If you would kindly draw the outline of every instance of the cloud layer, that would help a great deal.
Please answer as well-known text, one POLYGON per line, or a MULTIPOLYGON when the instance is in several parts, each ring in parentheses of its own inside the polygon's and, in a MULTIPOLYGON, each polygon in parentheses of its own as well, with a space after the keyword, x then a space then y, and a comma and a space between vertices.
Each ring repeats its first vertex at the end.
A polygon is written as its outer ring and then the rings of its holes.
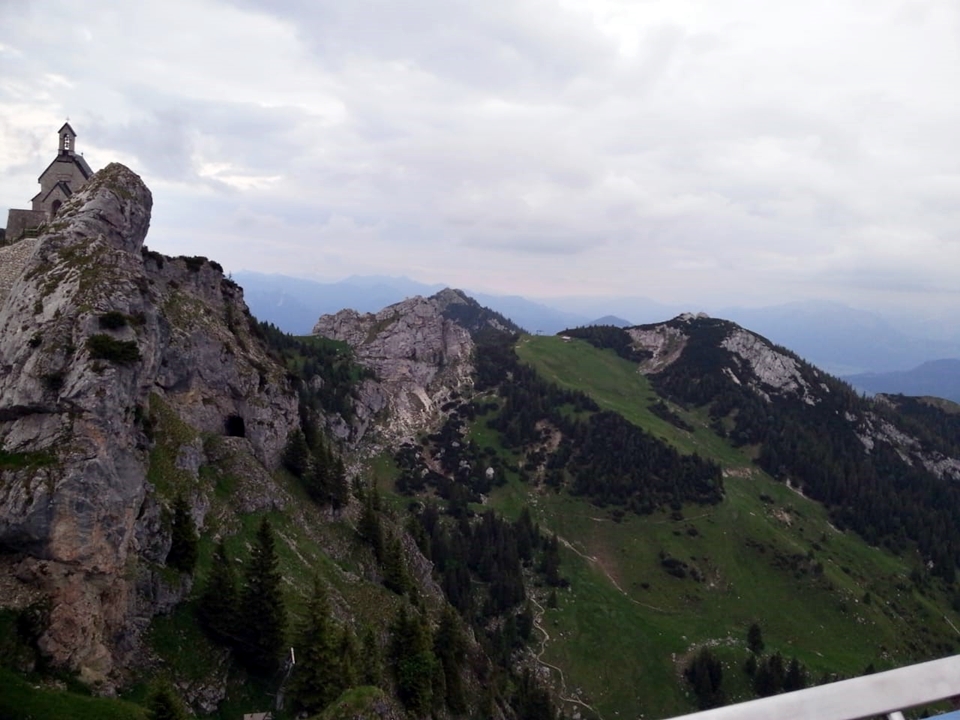
POLYGON ((4 36, 0 41, 0 206, 24 206, 56 146, 56 130, 68 115, 91 166, 119 159, 144 176, 156 197, 149 245, 167 253, 209 255, 233 270, 245 268, 334 279, 351 274, 397 274, 491 291, 541 296, 631 294, 699 306, 770 303, 825 297, 862 307, 960 308, 960 7, 954 0, 818 0, 789 4, 742 0, 494 0, 481 4, 456 0, 359 0, 355 2, 174 0, 133 3, 0 2, 4 36))

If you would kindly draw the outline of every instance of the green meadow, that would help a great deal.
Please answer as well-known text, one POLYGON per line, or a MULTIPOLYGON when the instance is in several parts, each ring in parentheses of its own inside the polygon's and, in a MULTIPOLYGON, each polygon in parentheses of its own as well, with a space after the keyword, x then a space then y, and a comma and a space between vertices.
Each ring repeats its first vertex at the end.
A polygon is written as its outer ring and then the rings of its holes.
MULTIPOLYGON (((558 594, 558 608, 544 610, 543 627, 550 635, 540 659, 563 670, 563 691, 592 707, 601 717, 665 717, 696 709, 682 674, 684 662, 700 647, 711 646, 724 663, 724 688, 730 701, 750 699, 749 678, 741 668, 747 658, 746 633, 752 622, 761 626, 767 651, 800 659, 815 683, 828 677, 860 675, 871 663, 877 670, 948 654, 960 637, 950 623, 960 625, 945 593, 932 579, 916 585, 910 577, 920 564, 913 554, 900 557, 866 545, 858 536, 833 529, 823 508, 761 472, 750 461, 749 449, 735 449, 707 428, 704 415, 672 407, 695 431, 684 432, 650 412, 649 405, 659 398, 633 364, 581 341, 527 336, 518 342, 517 354, 550 381, 588 393, 603 409, 611 409, 682 450, 711 457, 724 468, 725 500, 716 506, 686 505, 679 514, 664 510, 649 516, 623 514, 542 486, 527 486, 513 478, 490 498, 492 505, 511 517, 527 504, 544 530, 557 533, 563 544, 563 572, 572 585, 558 594), (661 561, 669 557, 686 563, 685 578, 670 574, 661 561)), ((489 431, 480 419, 474 426, 475 439, 489 431)), ((560 673, 553 672, 554 681, 560 688, 560 673)))

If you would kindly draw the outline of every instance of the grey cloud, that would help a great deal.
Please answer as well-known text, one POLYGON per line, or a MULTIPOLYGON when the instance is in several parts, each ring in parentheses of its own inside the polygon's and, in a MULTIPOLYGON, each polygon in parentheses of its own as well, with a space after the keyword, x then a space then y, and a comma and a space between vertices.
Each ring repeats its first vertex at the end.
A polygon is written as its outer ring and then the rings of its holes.
POLYGON ((364 0, 350 3, 291 0, 281 3, 240 0, 239 6, 278 13, 297 25, 301 35, 329 68, 340 68, 357 56, 409 62, 447 80, 501 94, 523 93, 526 98, 553 92, 584 71, 584 66, 610 58, 610 50, 596 37, 584 33, 576 19, 553 3, 531 0, 506 3, 477 3, 466 0, 415 0, 399 3, 388 0, 364 0))
POLYGON ((12 63, 12 76, 44 91, 26 99, 0 79, 0 134, 36 149, 0 161, 0 192, 28 198, 54 129, 30 125, 70 114, 85 145, 108 162, 114 154, 136 164, 155 192, 154 242, 256 266, 265 261, 294 274, 306 267, 389 273, 404 262, 423 279, 522 294, 533 281, 538 292, 610 292, 642 286, 650 293, 696 305, 701 297, 796 299, 810 292, 865 297, 871 281, 917 303, 957 302, 944 288, 960 284, 960 256, 955 255, 960 146, 960 98, 955 91, 956 34, 960 8, 951 0, 935 0, 900 21, 896 0, 853 0, 840 6, 821 0, 790 7, 733 0, 719 4, 518 1, 464 2, 363 0, 359 2, 172 0, 87 9, 57 0, 38 0, 27 8, 0 5, 11 35, 0 43, 36 49, 12 63), (175 19, 187 6, 204 24, 185 31, 175 19))
POLYGON ((605 243, 600 239, 581 237, 563 237, 544 235, 529 235, 521 231, 506 238, 492 238, 487 235, 472 235, 460 242, 461 246, 485 250, 494 250, 506 254, 560 256, 573 256, 591 252, 605 243))

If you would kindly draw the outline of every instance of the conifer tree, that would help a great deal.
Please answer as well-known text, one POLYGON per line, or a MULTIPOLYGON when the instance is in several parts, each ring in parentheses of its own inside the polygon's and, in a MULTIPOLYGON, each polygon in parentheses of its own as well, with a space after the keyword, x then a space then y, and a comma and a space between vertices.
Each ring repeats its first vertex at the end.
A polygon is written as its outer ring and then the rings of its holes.
POLYGON ((240 636, 237 628, 238 596, 237 584, 230 561, 227 556, 224 542, 222 538, 215 548, 209 579, 199 600, 198 611, 201 624, 214 639, 222 643, 235 643, 240 636))
POLYGON ((684 672, 685 676, 692 686, 701 710, 721 706, 725 701, 725 695, 722 687, 722 665, 709 648, 704 647, 698 652, 684 672))
POLYGON ((434 641, 434 652, 442 667, 444 682, 444 698, 448 708, 455 714, 463 714, 467 708, 461 674, 465 659, 467 646, 456 614, 451 606, 445 604, 434 641))
POLYGON ((334 509, 338 510, 344 507, 348 504, 350 495, 350 486, 346 474, 346 470, 343 462, 342 457, 338 456, 334 462, 329 484, 329 491, 330 503, 334 509))
POLYGON ((762 636, 762 631, 758 623, 754 622, 748 629, 747 642, 749 650, 756 655, 758 655, 764 650, 764 642, 762 636))
POLYGON ((528 600, 517 617, 517 624, 518 634, 521 640, 525 642, 529 640, 534 626, 534 612, 531 604, 528 600))
POLYGON ((392 627, 391 660, 397 682, 397 689, 400 700, 411 713, 418 716, 426 715, 430 711, 432 698, 434 668, 437 662, 432 649, 429 630, 421 618, 410 614, 405 605, 401 609, 392 627))
POLYGON ((198 559, 198 534, 187 502, 182 494, 178 494, 173 503, 173 514, 171 526, 171 547, 166 560, 167 565, 184 573, 192 573, 198 559))
POLYGON ((520 558, 525 564, 531 561, 533 557, 533 550, 536 544, 538 537, 538 531, 535 529, 529 509, 526 505, 522 510, 518 520, 514 523, 517 539, 518 554, 520 558))
POLYGON ((385 548, 382 528, 378 511, 379 497, 375 489, 366 494, 361 515, 358 522, 357 531, 362 541, 370 546, 378 563, 383 561, 385 548))
POLYGON ((147 717, 151 720, 188 720, 190 716, 182 701, 168 682, 158 682, 151 690, 147 702, 147 717))
POLYGON ((361 643, 361 671, 360 680, 365 684, 379 687, 383 682, 382 652, 374 630, 368 626, 363 633, 361 643))
POLYGON ((557 714, 550 697, 549 693, 536 682, 529 668, 525 668, 519 682, 513 704, 517 711, 517 715, 520 720, 555 720, 557 714))
POLYGON ((294 475, 301 480, 306 477, 310 467, 311 460, 310 451, 306 439, 302 430, 298 428, 290 433, 283 455, 282 460, 285 467, 294 475))
POLYGON ((807 674, 805 669, 795 656, 791 659, 784 677, 783 686, 784 693, 802 689, 807 686, 807 674))
POLYGON ((329 606, 325 592, 319 581, 315 578, 313 593, 307 608, 305 620, 296 640, 297 661, 291 681, 291 693, 298 707, 309 714, 317 713, 338 697, 344 687, 342 680, 336 628, 331 620, 329 606))
POLYGON ((312 500, 319 504, 327 504, 329 500, 329 468, 325 460, 321 457, 315 456, 303 480, 306 489, 312 500))
POLYGON ((405 555, 400 540, 395 537, 391 537, 386 544, 382 566, 383 570, 383 580, 386 587, 402 596, 409 588, 410 581, 406 568, 405 555))
POLYGON ((771 696, 782 692, 785 672, 782 655, 777 651, 759 664, 753 679, 753 687, 756 694, 761 697, 771 696))
POLYGON ((351 628, 344 626, 338 640, 338 651, 340 666, 340 680, 343 688, 346 689, 355 686, 359 681, 361 669, 359 650, 355 636, 351 628))
POLYGON ((281 589, 281 580, 272 529, 268 520, 264 516, 257 531, 256 541, 246 568, 244 586, 241 593, 239 617, 242 634, 241 657, 254 672, 269 674, 277 669, 284 642, 286 615, 281 589))
POLYGON ((556 587, 562 585, 562 580, 559 573, 560 560, 559 549, 559 543, 557 535, 553 534, 551 538, 545 543, 540 567, 540 571, 545 575, 546 582, 552 587, 556 587))

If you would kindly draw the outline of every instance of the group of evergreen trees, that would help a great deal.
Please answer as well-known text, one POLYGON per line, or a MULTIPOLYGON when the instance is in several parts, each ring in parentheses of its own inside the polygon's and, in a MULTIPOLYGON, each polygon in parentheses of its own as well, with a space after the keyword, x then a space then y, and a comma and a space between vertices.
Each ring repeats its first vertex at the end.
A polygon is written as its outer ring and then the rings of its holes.
MULTIPOLYGON (((334 620, 324 586, 317 579, 301 623, 290 635, 297 659, 290 677, 289 694, 296 709, 310 714, 320 712, 349 688, 362 684, 396 689, 399 698, 410 712, 421 717, 444 705, 458 715, 468 709, 463 681, 467 644, 459 619, 448 605, 441 613, 435 634, 424 611, 414 611, 405 601, 390 628, 387 660, 390 676, 385 675, 383 651, 375 629, 367 626, 359 643, 352 627, 334 620)), ((278 671, 286 644, 287 620, 273 535, 268 519, 262 519, 255 542, 239 583, 223 541, 218 544, 207 583, 200 597, 197 609, 199 622, 212 639, 231 648, 240 662, 251 672, 267 677, 278 671)), ((161 692, 158 702, 165 706, 169 698, 161 692)))
POLYGON ((341 457, 333 451, 324 436, 309 422, 304 425, 308 428, 309 435, 299 428, 291 432, 282 459, 284 465, 303 485, 312 499, 319 504, 328 505, 336 509, 342 509, 349 501, 350 490, 343 461, 341 457))
POLYGON ((465 433, 466 421, 477 415, 476 404, 451 402, 450 414, 438 431, 425 437, 419 445, 404 442, 393 456, 401 473, 394 483, 397 491, 407 495, 422 492, 429 488, 464 512, 468 503, 481 501, 481 497, 506 481, 506 476, 500 459, 490 447, 482 451, 465 433), (424 454, 428 454, 442 472, 435 471, 426 461, 424 454))
POLYGON ((375 642, 368 655, 361 656, 353 631, 348 627, 341 628, 333 621, 327 596, 323 586, 315 578, 313 591, 301 627, 295 638, 296 661, 290 682, 291 695, 298 710, 311 714, 320 712, 346 689, 359 684, 379 685, 381 678, 378 649, 375 642))
POLYGON ((611 349, 618 355, 631 362, 641 363, 650 358, 652 353, 643 350, 639 350, 634 347, 632 339, 625 329, 613 326, 603 325, 595 325, 564 330, 562 334, 566 336, 581 339, 600 349, 611 349))
POLYGON ((499 432, 504 445, 520 449, 542 447, 544 422, 561 433, 559 446, 545 459, 548 484, 559 486, 566 484, 573 493, 585 496, 601 505, 611 504, 624 506, 638 513, 649 513, 665 505, 677 505, 684 502, 715 503, 723 498, 723 481, 719 466, 696 455, 684 456, 663 441, 626 420, 620 414, 600 410, 594 401, 583 393, 563 389, 542 379, 534 369, 519 362, 513 350, 512 337, 488 336, 486 343, 478 343, 476 354, 477 384, 481 387, 497 387, 503 402, 500 411, 487 425, 499 432))
MULTIPOLYGON (((764 697, 805 688, 809 683, 807 670, 797 658, 792 658, 787 663, 779 651, 765 656, 762 654, 765 647, 760 626, 754 622, 747 631, 747 646, 749 654, 742 670, 751 678, 752 689, 757 697, 764 697)), ((705 709, 722 706, 728 701, 723 686, 723 664, 710 647, 703 647, 693 657, 684 670, 684 676, 690 684, 700 708, 705 709)))
POLYGON ((345 345, 318 337, 300 338, 283 332, 271 323, 261 322, 257 327, 259 334, 279 361, 290 371, 292 377, 297 383, 301 403, 316 412, 320 411, 336 413, 348 420, 353 417, 353 403, 355 387, 362 379, 373 376, 371 371, 356 364, 345 345))
POLYGON ((388 655, 396 682, 399 698, 414 716, 426 716, 433 710, 445 707, 457 714, 467 711, 467 703, 462 678, 467 652, 467 645, 456 616, 448 606, 444 607, 435 635, 423 614, 412 612, 404 604, 391 625, 391 637, 388 655))
POLYGON ((379 492, 374 486, 360 491, 361 514, 356 529, 358 539, 370 548, 377 565, 383 586, 402 596, 412 589, 412 583, 407 566, 407 559, 400 536, 387 529, 381 517, 382 510, 379 492))
POLYGON ((685 669, 683 674, 692 687, 700 709, 708 709, 726 704, 726 695, 722 687, 723 674, 722 663, 708 647, 700 649, 685 669))
MULTIPOLYGON (((526 510, 515 523, 507 522, 491 511, 478 518, 441 512, 436 503, 428 503, 417 513, 410 515, 407 529, 424 555, 433 561, 433 570, 449 604, 445 604, 434 629, 410 580, 405 553, 399 538, 389 531, 376 489, 368 487, 361 495, 361 513, 357 528, 358 538, 372 550, 386 587, 411 599, 402 605, 390 627, 386 661, 399 698, 413 716, 423 716, 443 708, 460 715, 479 701, 469 702, 464 682, 469 652, 463 623, 470 624, 485 653, 476 659, 486 658, 497 666, 505 678, 512 678, 515 691, 505 698, 518 713, 519 720, 555 720, 556 713, 547 693, 530 680, 522 693, 513 669, 514 652, 532 636, 533 613, 529 603, 523 605, 526 595, 522 566, 535 567, 560 585, 557 539, 544 540, 526 510), (528 714, 544 707, 550 708, 550 715, 528 714)), ((497 694, 491 686, 479 704, 494 702, 497 694)), ((483 660, 472 669, 484 668, 483 660)))
POLYGON ((232 563, 222 540, 217 546, 207 583, 200 597, 197 610, 200 623, 213 639, 232 648, 240 661, 254 673, 268 675, 278 669, 285 643, 287 616, 281 588, 281 579, 272 528, 265 516, 259 526, 250 556, 244 567, 242 583, 238 584, 232 563))
POLYGON ((526 598, 523 568, 539 571, 547 585, 559 587, 567 584, 559 572, 560 557, 557 538, 544 538, 526 508, 515 522, 508 522, 492 511, 487 511, 477 520, 441 514, 435 503, 427 503, 423 510, 412 518, 411 531, 422 553, 432 561, 435 574, 449 601, 465 618, 482 627, 489 618, 513 612, 526 598))
POLYGON ((752 655, 747 659, 744 669, 746 673, 752 677, 752 686, 755 693, 758 697, 765 697, 777 694, 803 689, 808 686, 808 675, 805 668, 795 656, 787 663, 779 651, 767 656, 752 655))

